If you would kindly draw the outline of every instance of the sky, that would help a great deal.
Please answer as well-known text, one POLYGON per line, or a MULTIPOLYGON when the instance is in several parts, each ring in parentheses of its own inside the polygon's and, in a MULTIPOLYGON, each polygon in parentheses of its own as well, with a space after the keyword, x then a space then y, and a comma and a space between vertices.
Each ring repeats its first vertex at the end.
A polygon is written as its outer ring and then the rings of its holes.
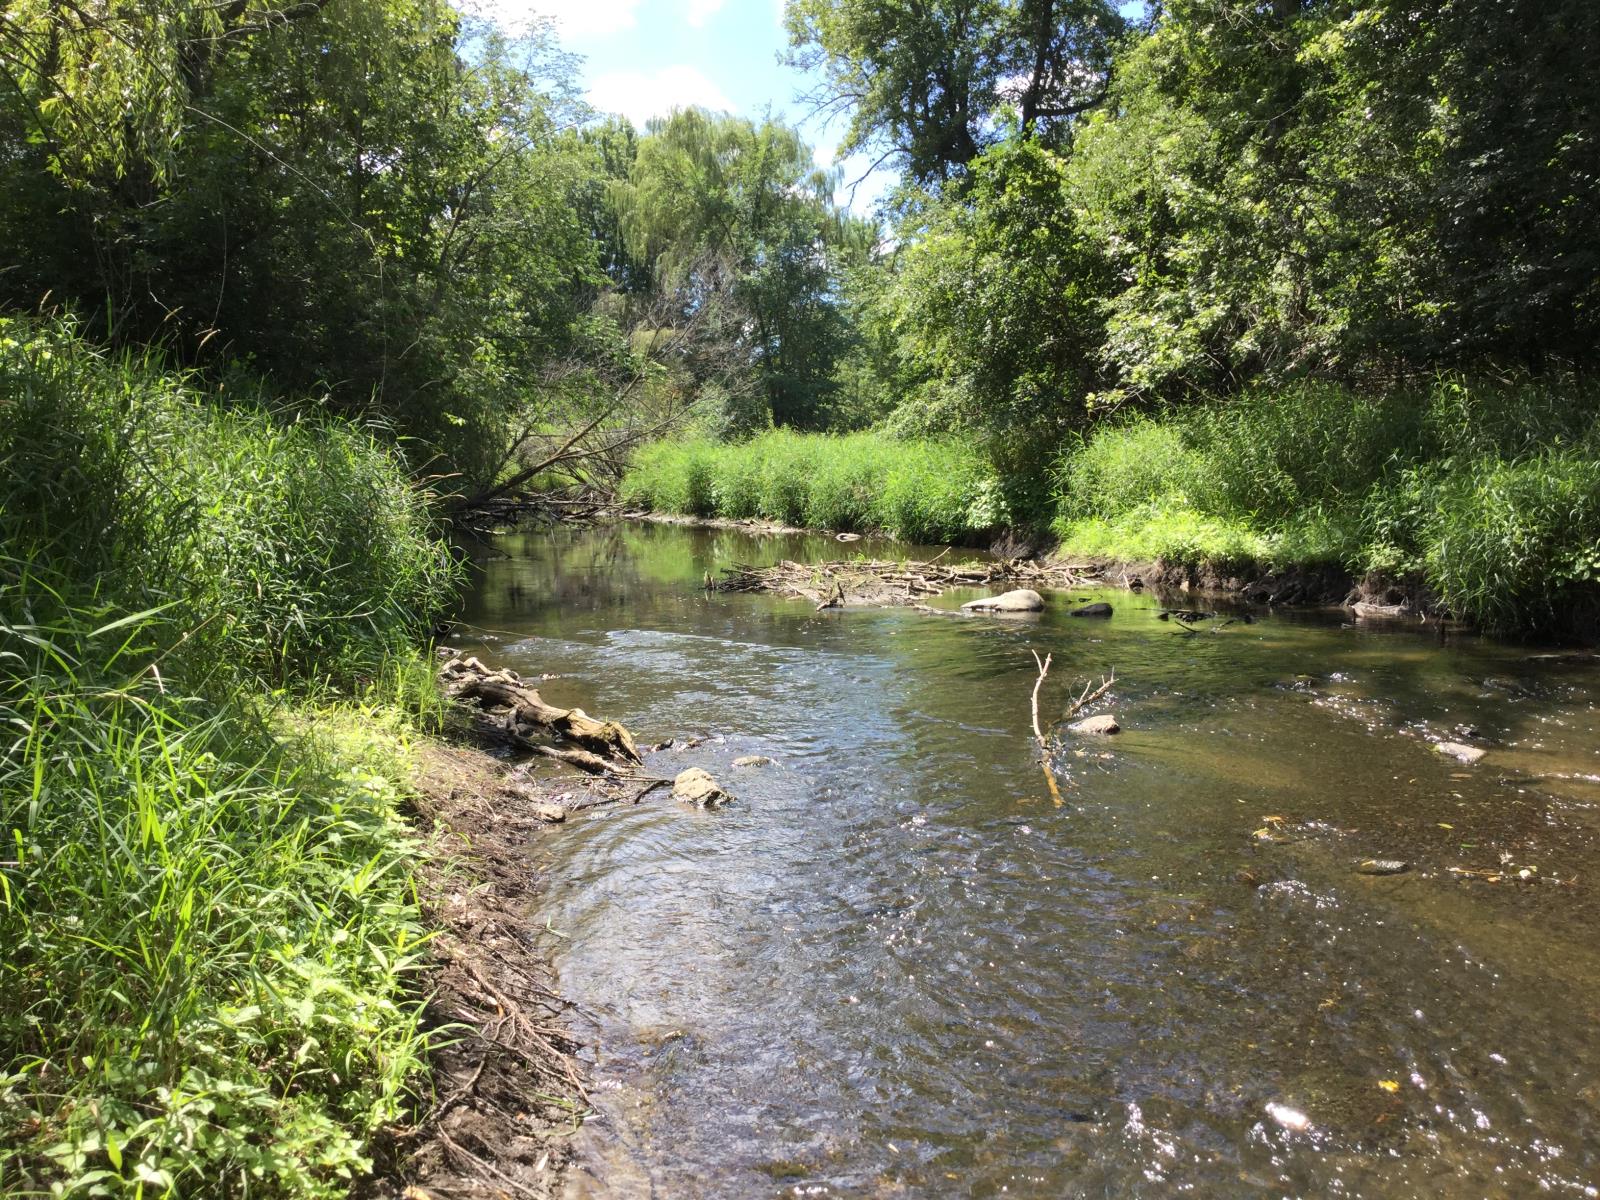
MULTIPOLYGON (((561 48, 582 56, 588 100, 599 110, 624 114, 637 126, 676 107, 696 105, 759 119, 768 113, 794 124, 816 149, 819 165, 833 166, 835 149, 844 132, 843 120, 828 126, 807 118, 808 107, 796 98, 810 84, 806 75, 779 63, 787 42, 781 24, 783 0, 483 0, 474 7, 514 34, 536 15, 552 17, 561 48)), ((838 198, 865 216, 894 181, 892 172, 874 171, 850 193, 850 185, 866 174, 872 159, 856 156, 839 163, 844 175, 838 198)))

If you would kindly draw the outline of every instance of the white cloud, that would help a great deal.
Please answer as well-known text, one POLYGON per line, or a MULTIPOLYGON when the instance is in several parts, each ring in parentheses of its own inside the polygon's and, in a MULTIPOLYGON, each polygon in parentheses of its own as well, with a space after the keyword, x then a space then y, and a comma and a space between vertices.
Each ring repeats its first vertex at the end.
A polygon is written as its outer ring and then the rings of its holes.
POLYGON ((694 27, 701 27, 724 6, 725 0, 687 0, 685 17, 688 23, 694 27))
POLYGON ((718 86, 696 68, 686 65, 673 65, 654 71, 616 71, 597 76, 589 88, 588 100, 597 110, 625 114, 635 125, 642 126, 649 117, 666 114, 674 108, 699 106, 714 110, 730 110, 734 107, 718 86))
POLYGON ((468 0, 470 10, 490 20, 512 35, 524 32, 536 18, 545 17, 553 19, 559 36, 567 37, 604 36, 632 28, 637 22, 637 11, 643 0, 468 0))

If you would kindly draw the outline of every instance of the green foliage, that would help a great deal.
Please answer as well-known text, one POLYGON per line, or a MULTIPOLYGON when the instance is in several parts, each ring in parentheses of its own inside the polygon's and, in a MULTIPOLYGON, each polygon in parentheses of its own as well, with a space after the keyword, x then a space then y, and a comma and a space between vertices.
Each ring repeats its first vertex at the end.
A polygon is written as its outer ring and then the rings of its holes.
POLYGON ((751 374, 767 410, 765 423, 814 428, 824 418, 846 332, 836 293, 836 279, 841 266, 864 251, 870 231, 832 204, 834 176, 815 167, 811 148, 792 128, 771 119, 761 122, 688 108, 651 122, 626 180, 615 183, 610 194, 630 256, 654 268, 657 288, 671 300, 677 324, 720 321, 729 329, 727 356, 751 374))
POLYGON ((784 11, 793 65, 822 75, 811 99, 821 108, 853 108, 841 154, 870 149, 898 154, 910 179, 931 185, 958 177, 1011 124, 1025 134, 1063 135, 1069 119, 1102 99, 1113 46, 1126 27, 1116 5, 1100 0, 939 0, 911 5, 839 0, 789 0, 784 11))
POLYGON ((406 437, 415 468, 483 483, 513 435, 550 403, 535 381, 546 366, 585 347, 592 329, 583 319, 598 271, 584 207, 601 155, 568 130, 575 115, 559 94, 567 64, 545 40, 511 44, 473 29, 443 0, 357 0, 325 5, 200 5, 162 0, 85 18, 78 9, 33 4, 22 42, 40 80, 0 91, 0 258, 15 268, 0 275, 0 305, 32 312, 46 299, 84 314, 89 329, 127 347, 160 341, 179 359, 222 374, 229 360, 246 359, 283 394, 322 393, 345 415, 377 414, 406 437), (119 151, 77 150, 82 134, 40 113, 96 112, 102 90, 117 108, 103 123, 111 138, 148 120, 160 130, 119 151), (63 34, 96 70, 49 73, 52 39, 63 34), (152 75, 127 80, 125 57, 152 75), (83 170, 62 166, 87 155, 83 170))
POLYGON ((977 539, 1005 525, 1009 518, 997 480, 981 457, 952 442, 899 440, 877 433, 816 436, 777 430, 740 445, 705 440, 657 443, 640 453, 621 486, 626 503, 662 511, 729 518, 758 518, 838 531, 883 531, 905 540, 958 541, 977 539))
POLYGON ((1600 49, 1600 14, 1583 2, 1489 4, 1459 0, 1422 8, 1389 1, 1360 5, 1320 0, 1257 6, 1230 0, 1172 0, 1150 36, 1118 57, 1112 103, 1089 119, 1074 143, 1073 182, 1083 219, 1120 281, 1107 297, 1104 356, 1117 396, 1177 395, 1188 389, 1228 389, 1242 379, 1282 380, 1314 372, 1391 374, 1397 362, 1416 366, 1593 361, 1594 246, 1579 226, 1597 219, 1596 197, 1577 183, 1598 167, 1600 98, 1580 64, 1600 49))
POLYGON ((1595 621, 1596 545, 1600 545, 1600 388, 1576 380, 1480 384, 1446 376, 1426 389, 1401 389, 1373 397, 1326 385, 1303 385, 1099 429, 1070 448, 1058 468, 1058 532, 1069 552, 1119 557, 1284 565, 1337 563, 1358 574, 1372 570, 1418 578, 1452 611, 1492 630, 1573 630, 1595 621))
POLYGON ((948 419, 979 436, 1003 475, 1034 474, 1043 467, 1067 432, 1084 417, 1083 400, 1095 379, 1090 364, 1099 335, 1098 298, 1106 286, 1101 267, 1078 230, 1066 186, 1066 161, 1033 142, 998 147, 978 162, 962 200, 936 203, 925 216, 920 238, 902 251, 891 284, 879 294, 869 318, 892 328, 900 374, 924 380, 912 405, 932 400, 948 419))
POLYGON ((1600 617, 1600 460, 1593 445, 1583 452, 1548 452, 1517 461, 1494 459, 1470 461, 1441 479, 1423 526, 1425 574, 1451 608, 1489 628, 1500 630, 1577 628, 1600 617))
POLYGON ((83 578, 138 609, 168 605, 169 625, 184 635, 177 651, 209 669, 231 670, 277 682, 326 676, 346 680, 420 640, 454 587, 455 569, 434 533, 425 495, 406 481, 393 454, 370 433, 331 418, 271 412, 249 393, 226 404, 200 398, 181 377, 160 373, 150 361, 110 357, 87 348, 69 328, 0 318, 0 476, 6 487, 0 518, 0 544, 30 561, 73 558, 83 578))
POLYGON ((330 419, 284 421, 243 397, 236 407, 194 394, 185 378, 89 350, 65 327, 0 320, 0 730, 0 936, 0 1191, 120 1196, 342 1196, 369 1165, 366 1136, 398 1118, 422 1044, 406 982, 423 935, 409 880, 410 849, 395 811, 407 774, 406 734, 428 713, 422 654, 410 648, 455 575, 396 459, 368 434, 330 419), (311 710, 308 697, 342 695, 335 709, 311 710))

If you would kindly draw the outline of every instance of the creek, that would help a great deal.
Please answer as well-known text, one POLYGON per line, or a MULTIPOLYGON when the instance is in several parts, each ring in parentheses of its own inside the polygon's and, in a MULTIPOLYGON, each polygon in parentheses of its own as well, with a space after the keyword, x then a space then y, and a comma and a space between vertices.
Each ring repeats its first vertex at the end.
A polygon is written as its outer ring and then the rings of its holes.
POLYGON ((1256 621, 1189 633, 1157 619, 1161 598, 1112 589, 1052 593, 1040 617, 944 617, 903 609, 820 611, 793 599, 702 591, 702 576, 736 563, 921 553, 915 548, 647 524, 505 535, 481 547, 455 646, 536 678, 546 699, 625 721, 642 743, 704 735, 701 745, 648 756, 652 772, 705 767, 738 798, 722 811, 692 811, 659 791, 635 807, 591 810, 531 848, 549 883, 528 928, 551 953, 580 1031, 595 1041, 594 1104, 567 1187, 571 1196, 1476 1197, 1600 1194, 1600 661, 1410 624, 1351 624, 1347 613, 1256 610, 1256 621), (1056 761, 1065 803, 1051 803, 1030 731, 1033 650, 1055 656, 1040 701, 1046 719, 1113 668, 1118 736, 1068 739, 1056 761), (1473 740, 1489 753, 1470 767, 1432 751, 1437 739, 1473 740), (1067 609, 1103 599, 1116 609, 1111 620, 1070 619, 1067 609), (1405 860, 1403 874, 1359 874, 1364 858, 1405 860), (747 755, 770 756, 771 766, 734 768, 747 755))

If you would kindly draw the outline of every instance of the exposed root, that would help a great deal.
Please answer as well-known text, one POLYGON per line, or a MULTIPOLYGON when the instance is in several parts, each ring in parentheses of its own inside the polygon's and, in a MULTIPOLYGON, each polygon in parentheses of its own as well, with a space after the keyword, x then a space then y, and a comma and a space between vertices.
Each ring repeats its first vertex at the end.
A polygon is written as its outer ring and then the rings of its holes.
POLYGON ((428 942, 426 1025, 437 1032, 429 1063, 434 1099, 417 1125, 392 1131, 382 1154, 387 1169, 361 1190, 364 1197, 429 1197, 435 1200, 485 1200, 514 1196, 548 1200, 558 1194, 571 1136, 588 1107, 578 1041, 564 1024, 571 1005, 556 994, 544 950, 532 935, 528 912, 539 892, 539 880, 527 850, 555 811, 576 809, 575 796, 622 791, 609 781, 566 779, 543 783, 479 750, 433 743, 420 749, 415 817, 431 844, 418 869, 419 894, 435 936, 428 942))

